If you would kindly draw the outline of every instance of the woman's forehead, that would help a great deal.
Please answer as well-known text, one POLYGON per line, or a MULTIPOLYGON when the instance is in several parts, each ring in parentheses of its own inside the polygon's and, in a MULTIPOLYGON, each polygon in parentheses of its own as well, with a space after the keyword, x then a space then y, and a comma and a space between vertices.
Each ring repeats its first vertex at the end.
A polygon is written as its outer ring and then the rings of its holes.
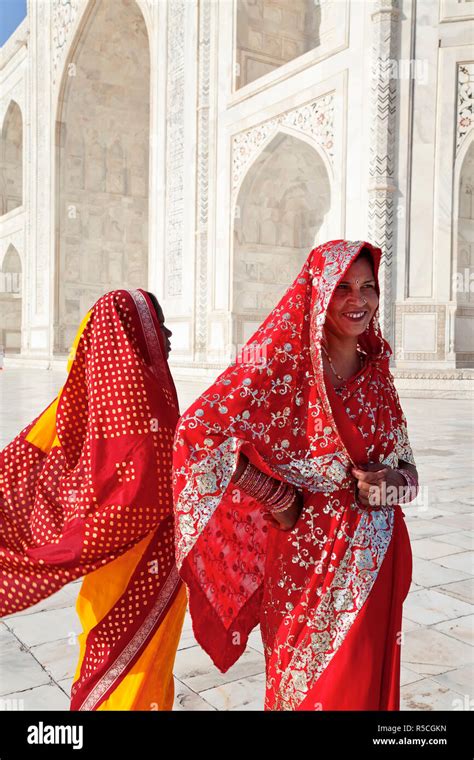
POLYGON ((365 259, 361 259, 353 262, 346 271, 343 276, 342 281, 347 282, 353 282, 360 281, 361 277, 367 280, 375 280, 372 265, 365 259))

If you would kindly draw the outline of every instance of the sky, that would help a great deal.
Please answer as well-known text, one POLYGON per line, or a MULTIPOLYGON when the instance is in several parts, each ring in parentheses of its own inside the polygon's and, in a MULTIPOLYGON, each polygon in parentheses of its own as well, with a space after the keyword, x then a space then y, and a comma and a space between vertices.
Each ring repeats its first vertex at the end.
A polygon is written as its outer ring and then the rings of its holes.
POLYGON ((27 12, 27 0, 0 0, 0 46, 2 46, 25 17, 27 12))

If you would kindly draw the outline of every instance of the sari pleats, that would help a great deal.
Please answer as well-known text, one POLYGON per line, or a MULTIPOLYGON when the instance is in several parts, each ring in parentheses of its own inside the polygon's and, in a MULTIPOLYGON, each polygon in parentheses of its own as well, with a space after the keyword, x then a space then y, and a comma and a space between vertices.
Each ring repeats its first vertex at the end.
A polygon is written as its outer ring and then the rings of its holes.
POLYGON ((411 585, 412 553, 407 530, 400 507, 396 506, 393 535, 372 591, 342 644, 328 666, 317 681, 311 692, 299 706, 299 710, 375 710, 396 711, 400 709, 400 668, 402 613, 402 605, 411 585))

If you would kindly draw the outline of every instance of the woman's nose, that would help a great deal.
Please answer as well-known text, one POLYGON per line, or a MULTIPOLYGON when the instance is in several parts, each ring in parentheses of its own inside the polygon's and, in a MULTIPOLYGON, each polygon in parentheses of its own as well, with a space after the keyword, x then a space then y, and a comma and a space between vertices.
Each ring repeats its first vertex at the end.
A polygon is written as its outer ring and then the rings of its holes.
POLYGON ((361 290, 355 290, 350 293, 348 300, 352 301, 365 303, 366 299, 364 295, 361 290))

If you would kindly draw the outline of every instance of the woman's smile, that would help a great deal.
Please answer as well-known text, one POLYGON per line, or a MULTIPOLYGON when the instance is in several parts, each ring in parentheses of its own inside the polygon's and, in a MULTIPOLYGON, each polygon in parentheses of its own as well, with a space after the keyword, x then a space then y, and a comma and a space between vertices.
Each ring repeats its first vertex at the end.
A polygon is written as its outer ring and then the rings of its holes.
POLYGON ((367 317, 368 311, 366 310, 360 310, 362 311, 357 311, 345 312, 341 315, 353 322, 360 322, 365 319, 366 315, 367 317))

